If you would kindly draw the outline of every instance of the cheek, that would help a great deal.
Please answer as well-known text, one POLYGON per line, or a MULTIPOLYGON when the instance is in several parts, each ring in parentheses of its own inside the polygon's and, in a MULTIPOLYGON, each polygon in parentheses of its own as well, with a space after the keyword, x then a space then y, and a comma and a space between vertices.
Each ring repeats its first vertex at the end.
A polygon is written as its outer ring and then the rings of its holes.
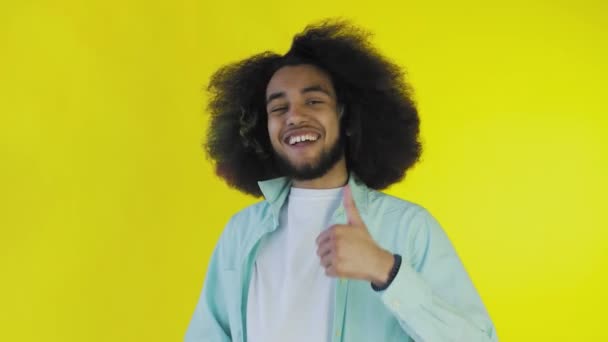
POLYGON ((277 124, 276 120, 270 120, 269 118, 268 122, 267 129, 270 140, 273 145, 277 143, 278 142, 280 130, 280 126, 277 124))
POLYGON ((335 121, 329 121, 324 123, 326 128, 326 132, 328 136, 329 140, 333 141, 336 140, 340 133, 340 129, 339 122, 335 121))

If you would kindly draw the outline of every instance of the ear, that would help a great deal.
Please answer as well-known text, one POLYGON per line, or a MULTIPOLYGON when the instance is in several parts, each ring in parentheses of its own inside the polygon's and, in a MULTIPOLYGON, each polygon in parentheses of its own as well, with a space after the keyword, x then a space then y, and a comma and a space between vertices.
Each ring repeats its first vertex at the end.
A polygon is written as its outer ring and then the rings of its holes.
POLYGON ((342 104, 339 104, 338 107, 339 119, 342 119, 344 114, 344 107, 346 107, 342 104))

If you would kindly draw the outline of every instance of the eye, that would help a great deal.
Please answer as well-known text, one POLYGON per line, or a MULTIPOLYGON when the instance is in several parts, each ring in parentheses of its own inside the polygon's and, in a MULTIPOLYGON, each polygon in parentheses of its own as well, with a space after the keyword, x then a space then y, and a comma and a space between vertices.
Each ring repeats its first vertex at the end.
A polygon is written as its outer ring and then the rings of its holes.
POLYGON ((320 100, 314 99, 310 99, 312 100, 308 100, 307 103, 308 104, 313 105, 322 103, 322 101, 320 100))
POLYGON ((287 109, 287 107, 283 106, 279 107, 271 108, 270 113, 276 114, 279 114, 286 111, 287 109))

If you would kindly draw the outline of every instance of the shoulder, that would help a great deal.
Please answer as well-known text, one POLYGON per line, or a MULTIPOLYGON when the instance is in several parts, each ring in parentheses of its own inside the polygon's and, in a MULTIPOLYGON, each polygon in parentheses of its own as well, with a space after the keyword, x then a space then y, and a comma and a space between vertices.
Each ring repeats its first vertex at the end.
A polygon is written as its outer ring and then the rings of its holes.
POLYGON ((252 204, 240 210, 231 216, 224 230, 223 235, 232 240, 246 238, 251 233, 259 229, 264 222, 270 220, 271 216, 270 209, 271 211, 270 205, 264 199, 262 201, 252 204))
POLYGON ((368 212, 373 213, 373 215, 378 215, 404 218, 407 217, 412 217, 422 215, 430 215, 427 209, 420 204, 372 189, 369 189, 367 199, 367 206, 368 212))
POLYGON ((265 220, 269 217, 270 213, 270 206, 267 201, 263 200, 256 203, 250 205, 240 210, 233 215, 230 219, 228 225, 235 227, 232 229, 243 229, 243 227, 251 223, 260 222, 265 220))
POLYGON ((367 202, 367 222, 369 227, 374 227, 374 234, 377 239, 381 240, 390 245, 398 241, 400 242, 407 241, 413 244, 424 245, 432 231, 442 230, 438 222, 425 206, 418 203, 374 190, 369 190, 367 202))

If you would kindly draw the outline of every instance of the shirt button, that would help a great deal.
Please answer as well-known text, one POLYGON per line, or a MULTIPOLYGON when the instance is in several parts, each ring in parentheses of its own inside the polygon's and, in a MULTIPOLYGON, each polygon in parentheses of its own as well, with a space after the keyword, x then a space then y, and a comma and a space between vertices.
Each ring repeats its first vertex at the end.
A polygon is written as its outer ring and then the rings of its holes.
POLYGON ((340 335, 340 330, 337 330, 336 332, 336 336, 339 337, 340 335))
POLYGON ((394 308, 399 308, 400 304, 398 300, 394 300, 393 303, 392 302, 394 308))

